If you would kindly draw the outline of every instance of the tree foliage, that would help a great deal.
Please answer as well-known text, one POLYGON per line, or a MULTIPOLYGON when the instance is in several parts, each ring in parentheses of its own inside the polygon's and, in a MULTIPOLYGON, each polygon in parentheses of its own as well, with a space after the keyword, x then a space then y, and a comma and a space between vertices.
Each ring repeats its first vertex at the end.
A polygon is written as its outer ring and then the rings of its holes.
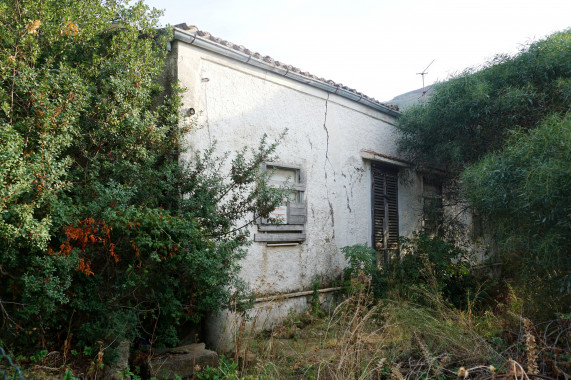
POLYGON ((267 215, 279 201, 280 192, 269 188, 259 170, 261 162, 271 159, 276 144, 263 140, 257 149, 239 151, 231 163, 226 154, 218 158, 213 150, 197 154, 191 166, 178 163, 184 133, 190 128, 179 122, 180 91, 175 84, 159 85, 171 32, 157 29, 158 12, 139 2, 131 5, 125 0, 91 0, 80 2, 64 0, 10 0, 0 3, 0 261, 0 302, 3 320, 0 338, 4 344, 17 343, 20 348, 41 344, 44 349, 59 348, 66 339, 88 346, 101 339, 107 346, 126 338, 144 337, 156 344, 172 344, 177 340, 176 327, 188 320, 197 322, 207 313, 229 304, 232 291, 242 289, 237 276, 247 233, 241 226, 259 212, 267 215), (229 175, 220 169, 231 166, 229 175))
POLYGON ((488 233, 494 240, 503 255, 503 274, 527 289, 528 300, 553 302, 546 310, 565 310, 560 297, 570 295, 569 259, 571 227, 569 208, 571 181, 569 167, 571 148, 569 114, 571 103, 571 29, 526 46, 516 56, 499 56, 478 70, 470 69, 437 86, 427 105, 415 107, 406 111, 398 124, 403 136, 399 142, 400 149, 421 166, 444 169, 451 182, 457 184, 456 192, 467 200, 473 208, 481 214, 488 233))
POLYGON ((514 131, 501 151, 486 156, 463 172, 464 193, 476 209, 481 211, 482 215, 491 227, 490 231, 512 263, 518 263, 517 267, 505 268, 508 273, 515 269, 528 280, 528 286, 534 287, 533 293, 542 295, 543 301, 548 301, 553 309, 565 312, 565 306, 559 302, 553 302, 554 293, 568 296, 571 292, 570 260, 571 242, 571 112, 561 116, 553 115, 545 118, 539 126, 529 132, 514 131), (532 280, 538 274, 541 282, 532 280))
POLYGON ((455 175, 488 153, 502 148, 513 129, 529 130, 535 128, 548 113, 567 113, 571 100, 571 31, 564 31, 525 47, 515 56, 500 55, 482 67, 470 69, 437 85, 426 106, 420 105, 407 110, 399 120, 400 139, 398 147, 420 166, 441 168, 455 175))

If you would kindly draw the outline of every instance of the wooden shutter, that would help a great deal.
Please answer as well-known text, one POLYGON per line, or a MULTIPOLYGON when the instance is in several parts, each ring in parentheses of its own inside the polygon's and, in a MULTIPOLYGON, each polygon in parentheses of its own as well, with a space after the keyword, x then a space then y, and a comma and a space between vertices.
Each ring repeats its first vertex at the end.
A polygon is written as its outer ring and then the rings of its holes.
POLYGON ((286 183, 292 188, 292 192, 289 197, 285 200, 283 205, 287 208, 286 215, 281 222, 273 224, 268 220, 264 218, 258 218, 258 234, 254 234, 254 242, 279 243, 300 243, 306 240, 305 228, 305 224, 307 220, 307 209, 304 198, 305 185, 300 168, 287 165, 271 163, 265 163, 262 170, 272 170, 272 174, 268 184, 279 187, 286 183))
POLYGON ((288 202, 288 208, 287 212, 288 218, 288 224, 300 224, 302 225, 306 223, 307 211, 305 203, 300 203, 288 202))
POLYGON ((392 167, 376 163, 372 163, 372 185, 373 245, 377 251, 385 251, 389 249, 398 249, 398 238, 399 234, 398 221, 398 170, 392 167))

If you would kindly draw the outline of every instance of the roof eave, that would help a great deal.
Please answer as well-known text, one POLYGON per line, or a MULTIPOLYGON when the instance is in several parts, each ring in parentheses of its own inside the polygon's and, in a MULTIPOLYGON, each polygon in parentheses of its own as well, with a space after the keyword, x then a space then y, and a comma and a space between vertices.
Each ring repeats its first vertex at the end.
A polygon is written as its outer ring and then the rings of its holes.
POLYGON ((400 112, 392 109, 382 104, 374 102, 356 93, 344 89, 337 85, 333 85, 290 71, 286 68, 280 67, 256 58, 250 55, 222 45, 204 38, 196 34, 174 27, 174 39, 193 45, 200 47, 213 52, 241 62, 255 67, 263 69, 308 85, 343 97, 356 102, 360 103, 384 113, 396 117, 400 116, 400 112))

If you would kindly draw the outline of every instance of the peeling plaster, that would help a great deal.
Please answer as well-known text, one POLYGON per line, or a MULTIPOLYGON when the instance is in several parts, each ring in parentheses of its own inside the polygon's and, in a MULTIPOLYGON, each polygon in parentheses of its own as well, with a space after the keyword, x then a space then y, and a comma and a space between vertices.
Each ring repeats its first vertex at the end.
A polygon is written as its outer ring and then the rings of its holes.
MULTIPOLYGON (((199 115, 197 122, 206 128, 195 128, 186 138, 190 153, 181 159, 192 160, 192 153, 209 147, 209 140, 216 141, 223 151, 235 151, 247 146, 255 146, 265 132, 271 140, 288 128, 286 138, 278 145, 276 153, 280 163, 300 168, 306 181, 304 200, 307 206, 306 241, 298 245, 271 247, 255 242, 247 247, 248 253, 242 262, 241 276, 259 295, 288 294, 311 289, 313 279, 317 276, 325 283, 332 283, 347 264, 340 248, 355 244, 371 244, 371 208, 370 164, 361 157, 361 150, 370 150, 392 156, 398 156, 395 141, 394 118, 364 105, 253 67, 190 45, 180 44, 175 50, 180 58, 178 77, 182 87, 187 89, 183 95, 184 107, 194 107, 199 115), (209 83, 201 83, 201 78, 210 77, 209 83)), ((410 234, 418 218, 415 211, 419 186, 414 183, 410 186, 399 186, 399 221, 402 235, 410 234)), ((288 313, 282 309, 279 313, 268 313, 269 321, 288 313)), ((212 318, 214 325, 223 325, 223 317, 212 318)), ((257 226, 249 226, 251 235, 259 233, 257 226)), ((218 331, 220 336, 231 332, 218 331)))
MULTIPOLYGON (((335 220, 333 206, 330 200, 328 198, 328 202, 330 211, 331 223, 332 227, 336 226, 335 225, 335 220)), ((335 229, 333 229, 332 239, 333 238, 334 240, 335 236, 335 229)))
POLYGON ((350 199, 349 194, 347 190, 347 186, 345 185, 343 186, 346 194, 346 206, 350 214, 352 211, 352 210, 350 206, 350 199))

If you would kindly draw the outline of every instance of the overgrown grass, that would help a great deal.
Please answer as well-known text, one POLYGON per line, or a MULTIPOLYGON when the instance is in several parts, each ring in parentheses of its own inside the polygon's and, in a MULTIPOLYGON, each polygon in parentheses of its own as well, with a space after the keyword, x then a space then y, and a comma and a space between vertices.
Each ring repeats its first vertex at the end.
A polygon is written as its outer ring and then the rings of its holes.
MULTIPOLYGON (((438 294, 420 287, 414 292, 425 296, 422 304, 397 296, 375 299, 370 278, 362 272, 352 280, 348 292, 338 305, 325 315, 314 313, 310 309, 302 313, 293 313, 281 324, 259 334, 250 334, 244 329, 241 338, 241 349, 232 357, 223 357, 219 369, 206 368, 195 376, 199 379, 449 379, 464 378, 465 374, 471 379, 484 379, 493 376, 523 379, 533 379, 536 373, 552 379, 565 378, 571 366, 569 341, 571 330, 571 315, 561 315, 556 319, 536 325, 515 311, 522 306, 514 291, 493 309, 481 312, 453 307, 438 294)), ((45 357, 27 372, 30 378, 53 379, 62 377, 51 376, 41 367, 50 365, 45 357)))
POLYGON ((531 379, 536 374, 555 378, 569 372, 569 335, 571 328, 569 316, 564 316, 547 324, 535 325, 529 320, 514 313, 507 308, 499 315, 488 312, 477 315, 468 311, 454 308, 437 295, 424 292, 428 302, 421 305, 406 299, 388 299, 376 300, 372 295, 369 278, 362 276, 353 283, 357 285, 329 315, 319 318, 308 312, 290 315, 288 320, 269 331, 243 339, 244 350, 237 357, 239 376, 263 379, 454 379, 467 373, 470 378, 483 379, 492 376, 506 376, 531 379))
POLYGON ((377 300, 373 297, 369 279, 363 274, 354 280, 351 292, 330 314, 322 318, 315 318, 309 312, 299 315, 293 315, 283 324, 276 327, 269 332, 247 339, 248 360, 244 363, 241 374, 263 378, 290 379, 295 378, 340 379, 414 378, 455 377, 459 367, 487 362, 502 363, 506 361, 482 335, 478 334, 473 324, 465 314, 450 308, 440 299, 432 299, 434 309, 404 300, 389 299, 377 300))
POLYGON ((535 323, 522 312, 530 309, 521 294, 525 289, 515 289, 508 284, 495 285, 495 298, 482 291, 481 278, 473 274, 465 263, 457 260, 456 248, 423 236, 410 243, 411 255, 420 255, 399 260, 379 269, 362 246, 344 250, 349 256, 347 292, 343 300, 325 316, 308 311, 291 315, 284 323, 258 335, 247 336, 246 332, 240 337, 242 348, 236 355, 237 375, 263 379, 400 379, 508 378, 529 379, 540 376, 544 378, 569 378, 571 366, 571 314, 559 314, 551 320, 535 323))
MULTIPOLYGON (((488 296, 485 302, 476 303, 481 285, 473 294, 460 287, 455 287, 466 300, 458 304, 456 294, 451 294, 447 285, 454 280, 445 272, 452 270, 457 273, 457 267, 450 267, 453 255, 435 255, 427 250, 420 260, 402 260, 407 270, 414 270, 415 281, 411 281, 411 273, 392 277, 384 282, 392 286, 379 294, 379 280, 374 277, 387 278, 388 274, 377 271, 362 248, 345 251, 354 253, 357 260, 350 261, 345 294, 335 307, 327 308, 318 304, 319 298, 313 294, 308 311, 293 313, 281 324, 261 333, 254 334, 246 328, 246 323, 237 324, 236 348, 232 356, 222 357, 219 368, 205 368, 195 376, 200 379, 446 379, 467 378, 473 379, 504 378, 531 379, 541 376, 548 379, 568 379, 571 371, 571 314, 559 314, 546 321, 535 321, 523 312, 530 309, 521 293, 526 290, 504 284, 493 299, 488 296), (361 265, 358 260, 364 260, 366 265, 361 265), (400 277, 405 283, 398 283, 400 277)), ((28 360, 33 375, 40 375, 45 367, 58 367, 53 361, 57 354, 52 353, 28 360)), ((421 246, 447 253, 448 248, 421 240, 421 246)), ((404 268, 397 263, 384 267, 400 271, 404 268)), ((473 288, 473 280, 462 282, 473 288)), ((95 378, 84 371, 84 378, 95 378)))

